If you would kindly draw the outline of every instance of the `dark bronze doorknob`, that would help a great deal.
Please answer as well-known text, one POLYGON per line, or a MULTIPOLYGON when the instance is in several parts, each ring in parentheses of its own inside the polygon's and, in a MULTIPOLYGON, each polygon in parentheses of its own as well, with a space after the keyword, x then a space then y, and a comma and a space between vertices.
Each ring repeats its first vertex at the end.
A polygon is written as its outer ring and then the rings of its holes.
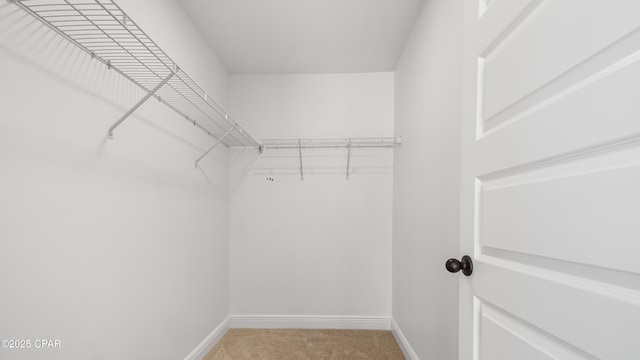
POLYGON ((448 271, 452 273, 455 273, 461 270, 465 276, 470 276, 473 271, 473 263, 471 257, 465 254, 459 262, 457 259, 452 258, 447 260, 445 266, 448 271))

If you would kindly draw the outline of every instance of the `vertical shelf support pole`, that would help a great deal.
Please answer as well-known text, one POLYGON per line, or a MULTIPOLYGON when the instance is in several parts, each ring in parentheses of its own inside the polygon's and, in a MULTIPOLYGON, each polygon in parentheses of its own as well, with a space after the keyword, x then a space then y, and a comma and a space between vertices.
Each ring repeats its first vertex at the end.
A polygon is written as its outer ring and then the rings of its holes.
POLYGON ((305 180, 304 179, 303 169, 302 156, 302 152, 301 139, 298 140, 299 157, 300 163, 300 167, 301 181, 305 180))
POLYGON ((172 71, 169 75, 160 82, 155 88, 150 91, 137 103, 129 110, 117 121, 110 127, 108 132, 109 138, 113 139, 113 131, 127 118, 145 102, 150 98, 163 86, 176 74, 172 71))
POLYGON ((236 124, 222 136, 218 139, 216 143, 199 158, 196 160, 195 165, 196 170, 198 167, 198 163, 205 157, 223 141, 231 132, 233 132, 237 125, 238 124, 236 124))
POLYGON ((347 147, 348 149, 347 166, 346 175, 346 179, 349 180, 350 164, 351 145, 351 139, 350 137, 348 143, 347 147))

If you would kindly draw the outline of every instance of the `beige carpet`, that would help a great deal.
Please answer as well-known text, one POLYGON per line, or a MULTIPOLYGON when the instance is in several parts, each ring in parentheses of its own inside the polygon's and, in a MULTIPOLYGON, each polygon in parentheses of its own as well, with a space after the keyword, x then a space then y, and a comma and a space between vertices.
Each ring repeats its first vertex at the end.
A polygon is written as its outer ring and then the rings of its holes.
POLYGON ((405 359, 391 332, 387 331, 353 330, 277 330, 255 329, 231 329, 223 338, 209 353, 203 360, 240 360, 245 359, 268 360, 318 360, 322 359, 339 360, 365 359, 370 360, 401 360, 405 359))

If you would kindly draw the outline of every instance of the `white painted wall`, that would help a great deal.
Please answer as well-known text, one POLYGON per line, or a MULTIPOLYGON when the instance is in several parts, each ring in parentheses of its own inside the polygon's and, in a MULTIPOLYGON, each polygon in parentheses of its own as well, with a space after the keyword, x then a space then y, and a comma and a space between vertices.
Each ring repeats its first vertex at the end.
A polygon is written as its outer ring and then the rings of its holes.
MULTIPOLYGON (((305 179, 300 181, 298 151, 267 151, 257 160, 254 151, 238 151, 232 155, 231 186, 231 315, 371 316, 389 317, 391 309, 391 260, 392 150, 354 150, 351 159, 352 174, 350 180, 345 179, 347 157, 345 150, 303 151, 305 179)), ((274 138, 391 136, 393 129, 393 73, 369 73, 365 74, 297 75, 231 75, 229 84, 230 110, 256 138, 274 138)))
POLYGON ((446 258, 462 256, 458 252, 458 195, 461 93, 462 24, 463 10, 461 1, 426 0, 396 70, 395 99, 395 133, 404 135, 405 143, 395 152, 394 167, 393 244, 393 318, 420 359, 457 359, 457 286, 459 274, 449 274, 444 267, 446 258))
MULTIPOLYGON (((184 359, 229 313, 229 201, 227 152, 217 151, 202 164, 202 171, 193 170, 193 160, 214 142, 158 102, 152 100, 118 128, 113 141, 107 140, 107 128, 144 94, 133 86, 11 4, 0 4, 0 199, 0 339, 61 339, 62 350, 0 350, 0 359, 184 359)), ((119 0, 119 4, 188 72, 218 98, 226 98, 226 72, 174 0, 119 0)))

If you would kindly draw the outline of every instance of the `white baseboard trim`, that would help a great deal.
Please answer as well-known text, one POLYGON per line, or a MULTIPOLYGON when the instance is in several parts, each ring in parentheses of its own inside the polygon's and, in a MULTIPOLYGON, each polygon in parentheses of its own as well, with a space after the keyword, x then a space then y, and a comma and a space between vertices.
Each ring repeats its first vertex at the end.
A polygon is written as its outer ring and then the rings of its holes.
POLYGON ((232 315, 230 318, 231 328, 252 328, 275 329, 341 329, 374 330, 391 330, 391 317, 363 316, 341 316, 275 315, 232 315))
POLYGON ((207 354, 221 339, 228 331, 230 328, 230 319, 228 316, 223 322, 218 325, 192 352, 184 358, 187 360, 202 360, 207 354))
POLYGON ((404 355, 407 360, 419 360, 417 355, 406 338, 398 325, 393 318, 391 320, 391 330, 402 351, 404 355))

